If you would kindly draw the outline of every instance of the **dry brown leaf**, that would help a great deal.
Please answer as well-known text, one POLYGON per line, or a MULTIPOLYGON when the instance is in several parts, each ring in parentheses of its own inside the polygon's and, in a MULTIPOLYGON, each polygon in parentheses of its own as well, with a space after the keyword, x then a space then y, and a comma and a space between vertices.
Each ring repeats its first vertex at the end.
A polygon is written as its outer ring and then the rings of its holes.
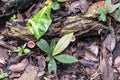
POLYGON ((1 64, 5 64, 8 59, 8 54, 6 49, 0 47, 0 62, 1 64))
POLYGON ((88 67, 93 66, 91 67, 96 66, 98 65, 98 64, 90 60, 82 59, 80 59, 80 63, 85 66, 90 66, 88 67))
POLYGON ((40 71, 43 71, 44 70, 46 66, 45 58, 42 54, 41 56, 37 56, 39 68, 40 71))
POLYGON ((115 34, 112 32, 106 36, 105 43, 104 43, 109 51, 112 52, 115 47, 116 41, 115 34))
POLYGON ((99 12, 95 9, 98 7, 99 7, 105 10, 104 3, 105 5, 105 1, 101 1, 97 2, 91 5, 88 9, 88 10, 86 14, 88 16, 93 16, 97 14, 99 14, 99 12))
POLYGON ((75 0, 77 1, 69 2, 71 3, 67 2, 65 3, 65 7, 70 11, 68 12, 73 12, 74 13, 78 12, 82 10, 86 12, 86 10, 87 10, 89 5, 87 0, 75 0))
POLYGON ((23 21, 24 20, 22 15, 23 14, 19 13, 19 10, 17 14, 17 19, 21 21, 23 21))
POLYGON ((100 72, 101 70, 103 80, 114 80, 114 75, 113 70, 109 63, 107 59, 103 58, 100 62, 100 72))
POLYGON ((119 56, 115 59, 114 64, 115 68, 116 67, 118 72, 120 73, 120 56, 119 56))
POLYGON ((35 78, 37 75, 37 71, 35 66, 29 65, 31 66, 27 66, 24 73, 22 74, 20 78, 17 79, 19 80, 35 80, 35 78))
MULTIPOLYGON (((95 16, 97 14, 101 14, 95 9, 98 7, 103 8, 101 9, 106 10, 105 5, 104 7, 105 1, 99 1, 91 5, 88 9, 87 13, 85 14, 89 17, 90 16, 95 16)), ((112 4, 111 5, 112 7, 112 4)))
POLYGON ((117 42, 115 48, 113 52, 113 63, 116 64, 114 63, 117 57, 120 56, 120 42, 117 42))
POLYGON ((20 77, 20 73, 16 73, 12 72, 9 76, 10 79, 15 78, 16 78, 20 77))
POLYGON ((85 59, 90 59, 88 60, 96 61, 97 63, 98 59, 95 55, 94 55, 91 53, 87 51, 85 51, 85 59))
POLYGON ((98 56, 99 50, 98 46, 95 44, 91 44, 89 48, 92 53, 93 53, 97 56, 98 56))
POLYGON ((8 69, 9 70, 13 71, 14 72, 21 72, 22 71, 27 67, 28 63, 28 59, 25 59, 20 62, 21 63, 11 65, 8 69))

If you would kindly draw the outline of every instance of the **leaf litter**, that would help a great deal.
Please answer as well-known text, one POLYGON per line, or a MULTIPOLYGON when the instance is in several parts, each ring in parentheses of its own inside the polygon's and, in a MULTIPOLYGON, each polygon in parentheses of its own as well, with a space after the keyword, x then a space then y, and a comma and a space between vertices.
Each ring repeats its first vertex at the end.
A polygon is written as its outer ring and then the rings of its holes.
MULTIPOLYGON (((75 63, 70 64, 66 64, 58 62, 56 62, 58 68, 56 72, 57 73, 48 73, 46 58, 46 54, 36 46, 35 45, 31 48, 27 47, 31 50, 30 54, 26 55, 22 55, 20 56, 16 53, 14 51, 17 47, 21 47, 24 43, 26 43, 30 41, 36 42, 36 40, 32 38, 34 37, 30 32, 28 28, 26 27, 27 21, 37 14, 45 5, 43 0, 36 0, 37 2, 32 1, 31 5, 26 3, 30 3, 29 2, 25 2, 25 4, 20 6, 16 4, 17 5, 15 6, 20 8, 17 10, 13 8, 5 10, 3 9, 6 9, 0 6, 0 19, 2 23, 0 26, 2 26, 0 29, 0 68, 1 74, 5 73, 9 76, 2 80, 12 80, 16 79, 21 80, 49 80, 47 79, 56 80, 117 80, 119 79, 120 67, 120 53, 119 55, 120 47, 120 25, 118 21, 116 21, 118 16, 119 11, 118 9, 114 12, 110 14, 108 14, 106 22, 99 22, 97 19, 96 15, 99 15, 100 13, 96 11, 95 7, 100 7, 104 9, 105 11, 105 9, 104 5, 105 1, 97 0, 89 0, 91 1, 85 0, 70 0, 66 2, 63 3, 59 2, 60 6, 60 9, 55 11, 51 10, 51 15, 50 22, 52 18, 54 20, 53 21, 49 23, 50 26, 49 29, 47 25, 48 30, 46 29, 47 32, 42 36, 36 37, 37 39, 41 37, 47 40, 48 43, 52 41, 54 39, 56 43, 63 35, 60 30, 64 28, 66 24, 69 25, 70 23, 75 23, 80 20, 79 19, 75 20, 70 20, 68 21, 67 17, 69 16, 71 17, 74 15, 78 15, 83 18, 82 19, 86 18, 86 15, 92 15, 92 17, 87 17, 88 20, 96 21, 106 26, 108 31, 103 31, 105 30, 100 28, 98 29, 91 29, 85 33, 79 36, 79 32, 74 34, 72 39, 67 48, 66 45, 62 44, 66 48, 61 55, 61 56, 56 55, 59 56, 61 61, 61 57, 66 54, 74 57, 78 59, 80 61, 75 63), (17 16, 15 20, 10 19, 11 15, 15 15, 17 16), (70 22, 62 25, 62 22, 66 22, 70 22), (78 36, 74 35, 78 33, 78 36), (22 6, 24 6, 24 9, 21 7, 22 6), (13 35, 11 35, 7 34, 9 33, 13 35), (46 34, 49 33, 49 36, 46 34), (50 23, 52 24, 51 26, 50 23)), ((112 5, 120 2, 119 0, 112 0, 112 5)), ((1 0, 2 1, 0 4, 3 5, 6 3, 8 5, 9 1, 5 2, 1 0)), ((67 30, 64 34, 70 33, 71 31, 67 30)), ((89 28, 92 26, 87 24, 89 28)), ((82 28, 85 29, 81 31, 83 31, 87 28, 82 28)), ((75 26, 73 27, 79 27, 77 26, 79 25, 75 26)), ((65 58, 67 59, 66 61, 70 59, 65 58)))

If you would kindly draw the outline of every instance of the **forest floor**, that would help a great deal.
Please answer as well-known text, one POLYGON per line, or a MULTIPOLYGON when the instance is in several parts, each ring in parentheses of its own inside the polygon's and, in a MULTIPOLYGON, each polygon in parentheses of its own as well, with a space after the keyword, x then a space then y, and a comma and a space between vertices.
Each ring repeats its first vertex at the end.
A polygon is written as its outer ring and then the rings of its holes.
POLYGON ((119 71, 120 73, 120 5, 119 7, 120 1, 118 0, 67 0, 69 1, 61 0, 55 0, 52 2, 52 0, 48 0, 48 4, 45 4, 45 0, 0 0, 0 79, 3 80, 119 80, 120 76, 119 71), (54 50, 52 51, 48 50, 49 44, 54 48, 54 41, 56 44, 64 37, 68 35, 66 34, 73 32, 72 39, 68 37, 64 39, 56 50, 60 52, 54 54, 54 50), (71 57, 67 57, 63 56, 62 59, 60 57, 60 63, 56 56, 58 56, 58 53, 62 54, 71 55, 71 57), (42 10, 45 6, 49 6, 50 2, 55 3, 50 6, 51 11, 47 11, 42 10), (114 11, 109 12, 112 7, 117 4, 118 4, 114 11), (37 17, 35 23, 33 18, 37 15, 40 10, 41 12, 37 17), (47 52, 52 54, 52 59, 47 52), (34 28, 33 33, 29 30, 34 28), (34 25, 30 20, 33 20, 34 25), (44 26, 46 27, 44 28, 39 28, 44 26), (64 49, 60 51, 61 47, 64 49), (31 28, 27 26, 33 26, 31 28), (53 41, 53 44, 49 43, 53 41), (53 64, 55 60, 56 64, 53 64), (43 42, 40 43, 41 39, 43 42), (49 42, 47 45, 46 41, 49 42), (46 29, 45 33, 44 29, 46 29), (106 8, 105 3, 107 6, 106 8))

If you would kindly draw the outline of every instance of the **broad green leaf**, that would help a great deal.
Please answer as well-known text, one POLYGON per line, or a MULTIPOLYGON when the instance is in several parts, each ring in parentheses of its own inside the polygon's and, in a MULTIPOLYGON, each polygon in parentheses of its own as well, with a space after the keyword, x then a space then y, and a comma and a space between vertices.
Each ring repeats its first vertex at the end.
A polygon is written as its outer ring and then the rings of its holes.
POLYGON ((111 8, 111 0, 106 0, 105 3, 105 8, 109 11, 111 8))
POLYGON ((113 5, 111 9, 110 8, 109 13, 111 13, 115 11, 116 9, 120 7, 120 3, 113 5))
POLYGON ((50 16, 51 12, 51 7, 50 6, 46 6, 40 10, 32 19, 29 19, 28 24, 27 22, 29 29, 30 29, 32 33, 35 37, 37 40, 43 35, 45 34, 51 24, 52 20, 50 16))
POLYGON ((69 0, 67 0, 57 0, 57 2, 65 2, 69 0))
POLYGON ((78 58, 77 60, 75 57, 65 54, 61 55, 58 55, 54 57, 56 60, 62 63, 71 63, 78 62, 78 58))
POLYGON ((55 73, 57 69, 56 63, 54 59, 51 59, 48 64, 48 71, 50 72, 54 71, 55 73))
POLYGON ((56 10, 60 9, 60 4, 58 2, 54 2, 51 4, 51 8, 54 10, 56 10))
POLYGON ((56 46, 52 54, 52 56, 54 56, 60 53, 67 47, 70 42, 71 39, 73 35, 73 33, 68 33, 70 34, 67 34, 60 39, 56 45, 56 46))
POLYGON ((46 52, 49 56, 51 52, 52 53, 51 51, 50 53, 50 48, 48 43, 46 43, 48 42, 43 39, 41 39, 36 43, 39 48, 43 51, 46 52))
POLYGON ((29 54, 30 52, 30 50, 28 49, 24 49, 24 53, 26 54, 29 54))

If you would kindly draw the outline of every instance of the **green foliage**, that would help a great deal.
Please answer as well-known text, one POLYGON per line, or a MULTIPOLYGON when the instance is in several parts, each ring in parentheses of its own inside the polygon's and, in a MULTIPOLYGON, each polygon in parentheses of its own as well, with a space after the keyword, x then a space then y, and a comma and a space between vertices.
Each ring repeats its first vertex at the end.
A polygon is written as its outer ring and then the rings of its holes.
MULTIPOLYGON (((100 20, 105 21, 106 19, 107 14, 113 13, 116 9, 120 7, 120 3, 114 4, 116 5, 111 5, 111 0, 106 0, 105 2, 105 6, 106 10, 103 9, 99 7, 96 8, 96 10, 100 12, 99 20, 102 21, 100 20)), ((118 14, 118 22, 119 20, 119 16, 120 14, 118 14)), ((119 9, 119 11, 120 11, 120 10, 119 9)))
POLYGON ((118 20, 120 23, 120 8, 119 6, 118 15, 118 20))
POLYGON ((41 39, 41 40, 37 42, 37 46, 43 51, 47 53, 48 57, 47 56, 46 61, 48 61, 48 70, 49 72, 54 71, 55 73, 57 68, 56 64, 55 59, 60 62, 65 63, 73 63, 79 61, 77 59, 72 56, 68 55, 57 55, 60 53, 68 46, 73 35, 73 33, 68 33, 70 34, 67 34, 60 39, 56 45, 54 40, 51 41, 50 47, 48 44, 45 40, 41 39))
POLYGON ((61 38, 56 45, 56 46, 52 54, 52 56, 54 56, 60 53, 67 47, 70 42, 71 39, 73 35, 73 33, 70 33, 66 35, 61 38))
POLYGON ((54 71, 54 73, 57 69, 56 60, 55 62, 54 58, 53 58, 49 60, 48 67, 48 71, 50 72, 54 71))
POLYGON ((15 20, 17 18, 15 14, 10 18, 13 20, 15 20))
POLYGON ((55 56, 55 59, 62 63, 73 63, 78 61, 75 57, 65 54, 61 55, 59 55, 55 56))
POLYGON ((47 53, 49 56, 50 52, 50 47, 48 43, 46 43, 48 42, 43 39, 40 39, 40 41, 36 43, 39 48, 43 51, 47 53))
POLYGON ((51 6, 52 9, 55 10, 61 9, 60 8, 60 4, 57 2, 53 2, 51 6))
POLYGON ((9 75, 5 73, 1 73, 3 74, 0 74, 0 79, 3 79, 7 77, 9 75))
POLYGON ((69 0, 67 0, 57 0, 57 2, 65 2, 69 0))
POLYGON ((23 55, 24 54, 29 54, 30 52, 30 50, 26 48, 26 42, 22 47, 18 47, 15 51, 14 49, 14 52, 17 52, 19 56, 23 55))
POLYGON ((50 16, 51 12, 51 3, 50 5, 49 0, 45 3, 47 4, 48 2, 48 5, 44 7, 31 19, 29 19, 28 24, 27 22, 29 29, 30 29, 32 33, 35 37, 37 40, 43 35, 45 34, 45 33, 48 29, 52 22, 52 20, 50 16))

